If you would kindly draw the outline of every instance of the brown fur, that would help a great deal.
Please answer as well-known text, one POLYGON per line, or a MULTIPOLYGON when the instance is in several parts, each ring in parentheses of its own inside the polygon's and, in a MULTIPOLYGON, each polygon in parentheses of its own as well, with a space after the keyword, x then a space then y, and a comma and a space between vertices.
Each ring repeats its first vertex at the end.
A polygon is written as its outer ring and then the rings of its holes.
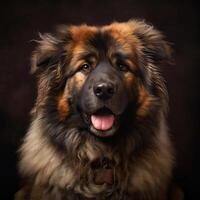
MULTIPOLYGON (((164 62, 169 60, 170 54, 170 49, 168 45, 164 40, 162 35, 152 27, 140 21, 133 20, 126 23, 114 23, 110 25, 102 27, 91 27, 86 25, 66 27, 59 31, 58 36, 54 37, 48 34, 42 36, 37 49, 33 56, 32 72, 36 74, 38 78, 38 95, 34 110, 32 123, 20 149, 20 158, 19 168, 22 175, 25 179, 26 185, 23 189, 18 192, 15 199, 28 199, 35 200, 52 199, 56 200, 67 199, 111 199, 116 200, 121 199, 126 200, 130 199, 145 200, 166 200, 169 187, 174 160, 173 155, 173 150, 168 133, 165 118, 167 111, 167 103, 168 99, 166 89, 162 78, 157 67, 164 62), (55 63, 47 58, 59 56, 63 58, 68 70, 76 70, 84 61, 80 57, 90 51, 94 52, 95 56, 90 57, 93 67, 99 55, 94 48, 85 44, 85 41, 92 37, 98 30, 109 33, 115 39, 115 45, 111 45, 107 56, 114 62, 113 53, 118 49, 127 55, 127 61, 134 72, 137 71, 138 66, 142 65, 146 65, 146 81, 154 84, 155 96, 151 95, 144 86, 135 76, 127 73, 124 81, 129 89, 131 95, 133 89, 132 86, 136 85, 135 89, 138 97, 138 104, 135 121, 136 126, 134 136, 124 133, 123 137, 113 145, 109 145, 102 143, 87 135, 80 135, 75 128, 62 139, 68 141, 67 149, 61 150, 54 145, 46 133, 47 129, 43 117, 43 109, 49 102, 50 89, 55 85, 63 81, 62 74, 64 73, 61 61, 55 63), (93 179, 95 171, 91 166, 92 163, 99 162, 102 167, 104 158, 108 159, 107 163, 114 171, 114 185, 100 184, 96 184, 93 179), (51 64, 57 67, 50 72, 54 79, 48 78, 48 69, 40 69, 40 66, 45 64, 46 60, 51 64), (67 52, 61 52, 57 55, 59 48, 57 44, 66 40, 64 48, 67 52), (70 37, 70 42, 67 41, 68 34, 70 37)), ((75 89, 80 90, 86 78, 81 73, 77 73, 68 77, 67 83, 58 95, 52 98, 56 103, 60 119, 62 121, 69 117, 71 112, 70 103, 70 94, 75 89)))

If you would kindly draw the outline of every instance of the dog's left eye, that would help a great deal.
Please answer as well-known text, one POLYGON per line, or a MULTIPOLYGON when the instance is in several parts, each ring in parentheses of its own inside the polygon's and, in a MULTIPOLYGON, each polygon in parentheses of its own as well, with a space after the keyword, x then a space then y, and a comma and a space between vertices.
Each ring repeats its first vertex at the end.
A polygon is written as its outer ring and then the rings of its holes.
POLYGON ((129 67, 127 65, 123 64, 118 64, 118 69, 121 71, 125 72, 129 71, 129 67))

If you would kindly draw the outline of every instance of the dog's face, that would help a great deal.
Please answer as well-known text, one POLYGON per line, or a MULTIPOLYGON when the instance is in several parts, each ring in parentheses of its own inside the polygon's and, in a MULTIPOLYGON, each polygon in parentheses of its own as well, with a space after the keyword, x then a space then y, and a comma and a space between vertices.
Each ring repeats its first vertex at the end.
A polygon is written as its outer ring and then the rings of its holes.
MULTIPOLYGON (((134 45, 131 45, 121 36, 126 42, 119 41, 108 32, 111 30, 97 30, 92 34, 89 28, 88 31, 86 27, 86 31, 89 36, 79 47, 83 53, 80 60, 76 60, 79 69, 72 79, 80 80, 78 89, 75 85, 74 91, 78 97, 77 104, 82 116, 90 131, 98 136, 103 137, 111 136, 116 132, 120 125, 120 119, 130 102, 136 103, 134 97, 137 90, 137 82, 136 77, 137 69, 134 63, 136 63, 136 54, 134 45)), ((132 43, 134 44, 134 37, 132 43)), ((76 51, 74 55, 77 55, 76 51)))
POLYGON ((141 118, 148 114, 148 112, 158 105, 162 106, 166 94, 162 79, 158 72, 157 65, 164 61, 168 61, 170 52, 168 46, 160 33, 156 31, 151 27, 142 22, 135 21, 131 21, 127 23, 114 23, 110 25, 101 27, 93 27, 84 25, 78 26, 63 27, 55 36, 47 35, 41 36, 42 38, 36 52, 33 56, 33 71, 39 76, 39 88, 37 104, 38 108, 46 108, 43 110, 49 110, 57 116, 57 121, 68 124, 68 121, 75 119, 73 123, 81 129, 87 129, 90 133, 100 137, 109 137, 117 133, 120 127, 134 124, 134 118, 141 118), (76 121, 78 119, 81 123, 76 121))

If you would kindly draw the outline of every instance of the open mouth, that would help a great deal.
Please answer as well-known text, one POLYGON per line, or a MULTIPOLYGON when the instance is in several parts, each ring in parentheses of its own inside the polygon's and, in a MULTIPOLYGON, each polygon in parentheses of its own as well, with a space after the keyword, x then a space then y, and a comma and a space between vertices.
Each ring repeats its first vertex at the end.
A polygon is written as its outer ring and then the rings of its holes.
POLYGON ((91 122, 95 129, 99 130, 104 131, 111 129, 114 123, 115 118, 112 112, 108 109, 104 108, 105 109, 101 109, 96 112, 95 113, 91 115, 91 122))
POLYGON ((109 109, 105 107, 98 110, 92 114, 91 115, 87 115, 87 121, 89 122, 90 126, 90 131, 96 135, 100 137, 107 137, 111 136, 116 132, 117 128, 117 118, 113 112, 109 109))

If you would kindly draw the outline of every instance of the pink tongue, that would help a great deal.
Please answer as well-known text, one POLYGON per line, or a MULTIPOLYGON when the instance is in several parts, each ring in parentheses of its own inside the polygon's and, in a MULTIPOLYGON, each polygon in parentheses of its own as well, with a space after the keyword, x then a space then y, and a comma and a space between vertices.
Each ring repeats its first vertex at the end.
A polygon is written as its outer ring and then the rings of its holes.
POLYGON ((113 125, 114 121, 114 116, 112 115, 106 115, 102 116, 98 115, 92 115, 91 118, 92 123, 95 129, 102 130, 106 130, 110 129, 113 125))

